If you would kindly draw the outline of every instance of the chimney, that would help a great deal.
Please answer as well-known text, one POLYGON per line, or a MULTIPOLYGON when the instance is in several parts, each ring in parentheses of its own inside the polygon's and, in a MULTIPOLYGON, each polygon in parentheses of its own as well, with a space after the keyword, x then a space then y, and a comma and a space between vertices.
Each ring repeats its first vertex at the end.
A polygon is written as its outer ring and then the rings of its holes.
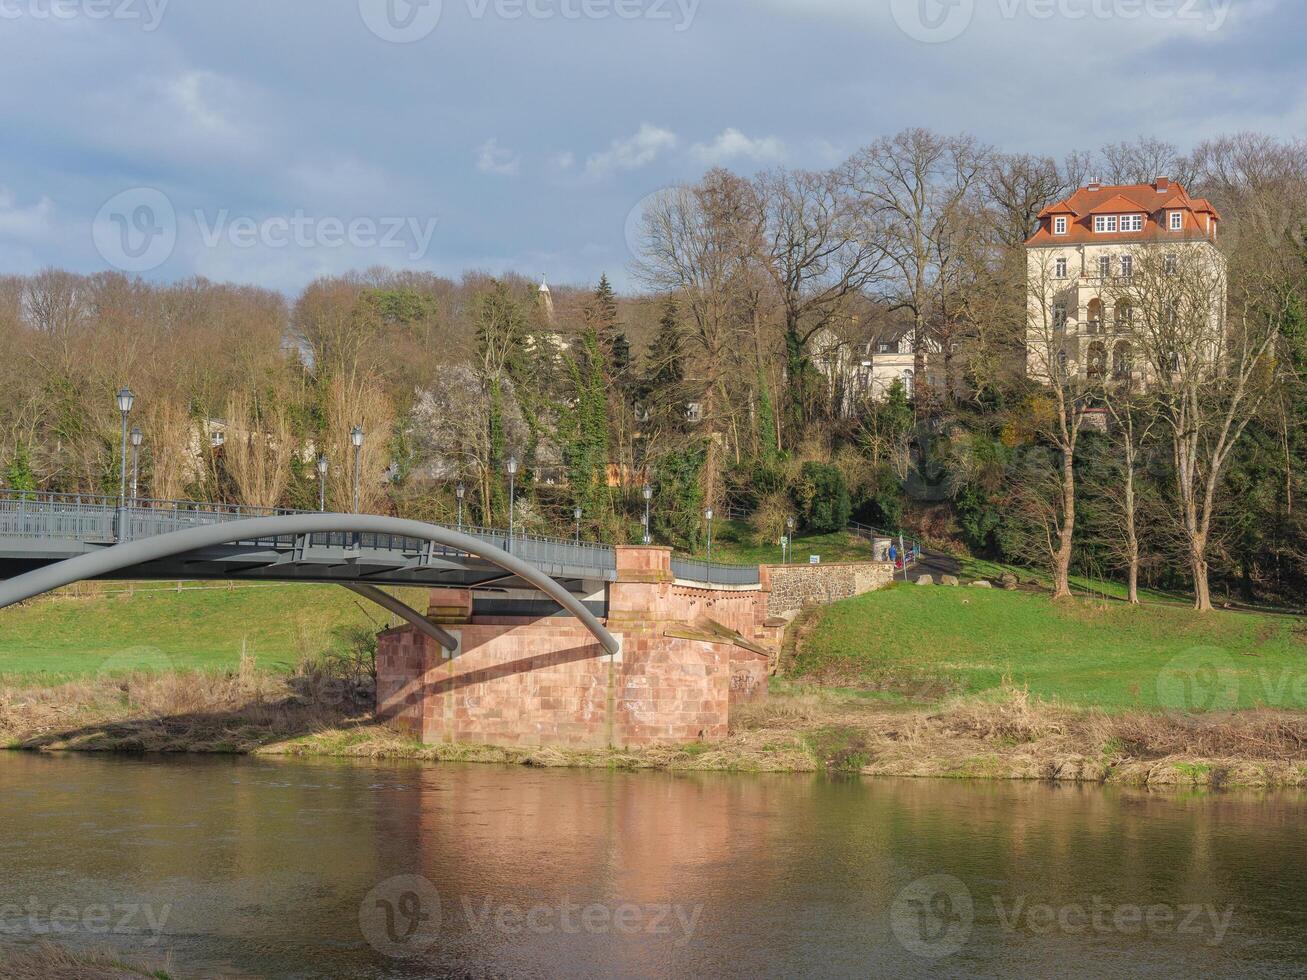
POLYGON ((1156 182, 1156 188, 1158 193, 1166 193, 1170 190, 1171 184, 1171 179, 1167 176, 1158 176, 1156 182))
POLYGON ((1095 179, 1089 183, 1087 188, 1089 192, 1097 192, 1102 189, 1101 180, 1095 179))

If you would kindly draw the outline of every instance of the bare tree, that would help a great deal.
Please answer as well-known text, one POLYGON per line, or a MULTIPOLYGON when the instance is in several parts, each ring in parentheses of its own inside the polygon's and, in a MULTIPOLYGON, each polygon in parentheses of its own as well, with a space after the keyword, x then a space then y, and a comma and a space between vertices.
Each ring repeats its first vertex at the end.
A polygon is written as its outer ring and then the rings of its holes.
POLYGON ((1170 437, 1175 474, 1176 515, 1186 541, 1197 610, 1210 611, 1209 556, 1219 491, 1231 455, 1248 426, 1273 391, 1280 371, 1274 356, 1291 303, 1274 282, 1258 283, 1246 269, 1236 308, 1227 315, 1227 271, 1225 257, 1204 242, 1178 245, 1173 251, 1155 250, 1139 259, 1129 282, 1115 289, 1117 303, 1129 302, 1134 324, 1134 336, 1143 356, 1144 384, 1170 437))
POLYGON ((882 138, 859 152, 846 164, 846 182, 862 206, 861 219, 868 239, 882 242, 895 273, 891 299, 896 308, 907 310, 912 315, 915 389, 928 395, 926 360, 928 348, 928 322, 932 306, 939 293, 937 281, 943 261, 947 265, 954 250, 954 238, 964 202, 973 191, 988 159, 988 149, 969 136, 943 136, 924 129, 908 129, 891 138, 882 138))
POLYGON ((757 245, 760 258, 779 297, 782 311, 791 421, 801 427, 812 413, 807 386, 812 369, 807 346, 814 335, 826 326, 843 304, 881 277, 887 263, 883 245, 853 221, 847 190, 838 173, 779 169, 759 176, 754 183, 759 214, 757 245))
MULTIPOLYGON (((1055 599, 1071 597, 1069 578, 1075 535, 1076 513, 1076 486, 1075 460, 1083 426, 1095 389, 1081 360, 1077 336, 1068 332, 1068 305, 1077 288, 1056 275, 1055 261, 1034 250, 1029 256, 1030 303, 1028 310, 1028 370, 1032 378, 1043 384, 1046 395, 1033 406, 1034 425, 1059 454, 1055 470, 1057 494, 1037 493, 1040 513, 1045 515, 1045 540, 1052 573, 1055 599)), ((1046 487, 1046 479, 1033 481, 1040 487, 1046 487)))
POLYGON ((229 399, 226 414, 226 437, 224 447, 224 460, 228 474, 237 488, 242 503, 252 506, 271 508, 281 504, 289 479, 289 464, 295 450, 290 425, 283 406, 262 406, 255 395, 247 390, 234 392, 229 399))

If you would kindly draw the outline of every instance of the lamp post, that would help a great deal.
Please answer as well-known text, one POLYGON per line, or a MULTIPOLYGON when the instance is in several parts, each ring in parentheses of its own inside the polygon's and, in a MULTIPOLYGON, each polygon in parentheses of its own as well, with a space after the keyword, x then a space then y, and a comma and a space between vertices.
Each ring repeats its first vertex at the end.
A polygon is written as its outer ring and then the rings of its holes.
POLYGON ((121 418, 120 492, 119 507, 125 507, 127 490, 128 419, 134 403, 135 397, 132 391, 125 386, 117 393, 116 402, 121 418))
POLYGON ((509 541, 510 549, 514 537, 515 523, 515 478, 517 474, 519 465, 516 456, 511 456, 507 462, 507 470, 510 481, 510 502, 509 541))
POLYGON ((787 534, 785 540, 786 546, 784 550, 784 563, 787 564, 792 561, 792 540, 795 527, 795 521, 793 517, 788 517, 786 521, 787 534))
POLYGON ((464 502, 466 494, 466 487, 464 483, 459 482, 456 487, 457 511, 457 529, 461 533, 463 529, 463 514, 464 502))
POLYGON ((318 476, 320 512, 326 513, 326 481, 328 473, 329 463, 325 454, 320 454, 316 463, 316 468, 318 476))
POLYGON ((705 510, 704 514, 707 524, 707 560, 711 563, 712 551, 712 524, 714 516, 714 510, 710 507, 705 510))
POLYGON ((581 520, 584 512, 580 506, 576 506, 573 511, 573 515, 575 523, 575 536, 576 544, 579 545, 581 540, 581 520))
POLYGON ((130 440, 132 448, 132 465, 131 496, 133 503, 138 499, 139 476, 139 451, 143 441, 143 433, 139 427, 133 427, 130 433, 130 440))
POLYGON ((650 519, 650 508, 653 491, 651 485, 645 484, 642 490, 642 493, 645 504, 644 517, 644 530, 643 543, 647 546, 652 543, 650 519))
POLYGON ((361 426, 355 426, 351 433, 351 441, 354 448, 354 464, 353 509, 355 514, 360 513, 361 505, 361 451, 364 441, 364 431, 361 426))

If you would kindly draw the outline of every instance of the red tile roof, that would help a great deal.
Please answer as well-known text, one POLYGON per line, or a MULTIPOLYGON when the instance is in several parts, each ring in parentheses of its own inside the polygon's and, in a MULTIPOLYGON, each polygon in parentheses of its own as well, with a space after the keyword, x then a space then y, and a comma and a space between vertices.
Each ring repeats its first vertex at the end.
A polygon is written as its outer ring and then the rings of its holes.
POLYGON ((1040 227, 1027 242, 1027 246, 1098 243, 1125 243, 1158 239, 1183 240, 1215 238, 1215 228, 1220 216, 1206 199, 1192 199, 1182 185, 1172 182, 1162 184, 1162 189, 1156 184, 1120 185, 1092 185, 1078 189, 1070 198, 1051 205, 1039 214, 1040 227), (1092 216, 1096 214, 1134 214, 1143 213, 1147 216, 1142 232, 1114 232, 1094 233, 1092 216), (1171 232, 1166 214, 1171 211, 1182 211, 1185 215, 1183 232, 1171 232), (1052 228, 1054 215, 1069 216, 1067 235, 1054 235, 1052 228), (1208 221, 1200 216, 1211 216, 1210 231, 1208 221))

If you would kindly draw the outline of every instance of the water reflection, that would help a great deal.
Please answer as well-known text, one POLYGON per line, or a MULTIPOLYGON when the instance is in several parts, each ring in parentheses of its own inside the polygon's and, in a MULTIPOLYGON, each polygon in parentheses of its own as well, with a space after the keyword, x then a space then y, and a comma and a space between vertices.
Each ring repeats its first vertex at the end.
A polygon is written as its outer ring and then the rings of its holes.
POLYGON ((1095 974, 1100 976, 1301 975, 1307 965, 1306 904, 1298 887, 1307 859, 1299 828, 1307 809, 1302 795, 1171 796, 1088 787, 919 781, 834 782, 810 777, 663 774, 226 759, 154 760, 0 754, 0 825, 8 835, 0 860, 0 947, 31 944, 41 934, 23 903, 74 911, 75 931, 51 937, 70 944, 149 955, 168 949, 177 976, 425 976, 452 973, 540 976, 1095 974), (439 918, 421 957, 407 961, 382 954, 403 949, 406 927, 433 929, 408 885, 388 885, 398 875, 428 880, 439 895, 439 918), (101 906, 138 906, 137 929, 100 934, 87 926, 85 909, 101 906), (147 926, 164 918, 161 936, 147 926))

